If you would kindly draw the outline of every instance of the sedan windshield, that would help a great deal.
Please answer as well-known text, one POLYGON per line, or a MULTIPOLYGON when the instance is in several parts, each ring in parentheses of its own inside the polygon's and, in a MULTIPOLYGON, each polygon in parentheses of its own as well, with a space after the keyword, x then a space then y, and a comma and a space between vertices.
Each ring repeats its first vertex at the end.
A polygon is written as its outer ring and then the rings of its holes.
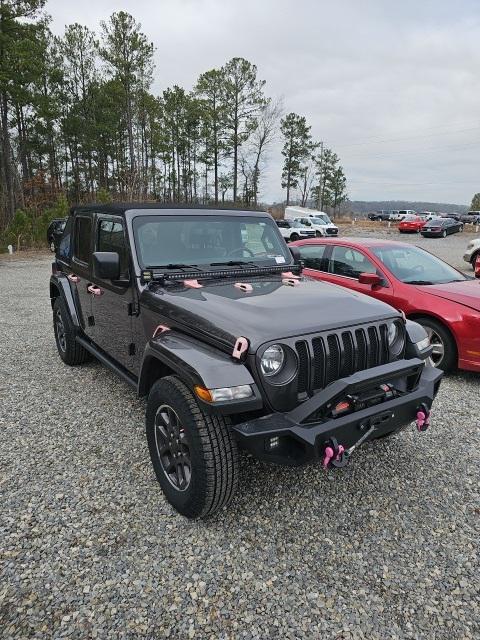
POLYGON ((264 217, 231 215, 209 215, 206 211, 204 215, 151 215, 134 217, 133 226, 138 259, 142 268, 150 267, 181 268, 192 266, 224 265, 233 263, 237 266, 245 265, 265 266, 287 264, 293 262, 290 253, 273 220, 264 217))
POLYGON ((465 276, 443 261, 420 248, 413 246, 409 247, 405 246, 381 246, 372 248, 373 253, 378 257, 389 271, 398 279, 407 284, 440 284, 468 280, 465 276))

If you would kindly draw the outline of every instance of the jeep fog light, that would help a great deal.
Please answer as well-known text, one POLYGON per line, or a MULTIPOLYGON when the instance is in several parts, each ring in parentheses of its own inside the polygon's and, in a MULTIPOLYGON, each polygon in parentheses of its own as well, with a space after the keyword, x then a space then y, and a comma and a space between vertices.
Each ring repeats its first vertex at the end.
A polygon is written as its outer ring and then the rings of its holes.
POLYGON ((217 402, 239 400, 251 397, 253 395, 253 391, 250 385, 240 385, 240 386, 221 388, 213 389, 209 389, 199 386, 195 386, 195 392, 199 398, 208 402, 217 402))

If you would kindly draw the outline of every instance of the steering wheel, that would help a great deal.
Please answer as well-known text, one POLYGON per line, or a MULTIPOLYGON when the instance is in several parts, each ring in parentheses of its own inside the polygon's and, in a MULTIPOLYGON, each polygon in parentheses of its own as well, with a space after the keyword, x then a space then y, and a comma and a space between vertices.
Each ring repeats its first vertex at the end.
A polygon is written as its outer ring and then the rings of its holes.
POLYGON ((255 254, 247 247, 239 247, 237 248, 232 250, 228 255, 228 257, 232 257, 240 253, 240 257, 244 257, 242 252, 248 252, 250 257, 254 257, 255 254))

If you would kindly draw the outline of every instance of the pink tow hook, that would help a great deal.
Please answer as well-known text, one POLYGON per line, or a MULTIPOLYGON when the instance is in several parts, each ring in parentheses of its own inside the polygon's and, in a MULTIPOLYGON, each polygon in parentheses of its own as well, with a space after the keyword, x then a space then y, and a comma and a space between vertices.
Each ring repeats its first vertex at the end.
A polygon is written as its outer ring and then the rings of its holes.
POLYGON ((343 462, 344 458, 345 449, 343 445, 337 443, 336 438, 331 438, 330 442, 332 443, 332 446, 326 446, 324 451, 324 455, 322 464, 324 469, 327 469, 331 462, 335 462, 339 464, 334 466, 344 466, 343 464, 339 465, 343 462))
POLYGON ((431 413, 428 407, 423 403, 422 404, 417 411, 416 418, 416 426, 418 431, 423 432, 427 430, 430 425, 430 419, 431 413))

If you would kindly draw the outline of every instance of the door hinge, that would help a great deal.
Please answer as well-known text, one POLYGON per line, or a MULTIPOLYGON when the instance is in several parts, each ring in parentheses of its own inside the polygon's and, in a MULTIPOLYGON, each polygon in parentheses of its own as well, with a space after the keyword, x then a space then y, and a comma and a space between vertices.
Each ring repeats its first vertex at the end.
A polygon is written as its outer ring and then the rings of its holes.
POLYGON ((129 302, 127 306, 127 311, 129 316, 138 316, 139 314, 139 306, 134 302, 129 302))
POLYGON ((130 356, 131 356, 135 355, 136 351, 136 347, 134 343, 130 343, 128 348, 128 352, 130 356))

